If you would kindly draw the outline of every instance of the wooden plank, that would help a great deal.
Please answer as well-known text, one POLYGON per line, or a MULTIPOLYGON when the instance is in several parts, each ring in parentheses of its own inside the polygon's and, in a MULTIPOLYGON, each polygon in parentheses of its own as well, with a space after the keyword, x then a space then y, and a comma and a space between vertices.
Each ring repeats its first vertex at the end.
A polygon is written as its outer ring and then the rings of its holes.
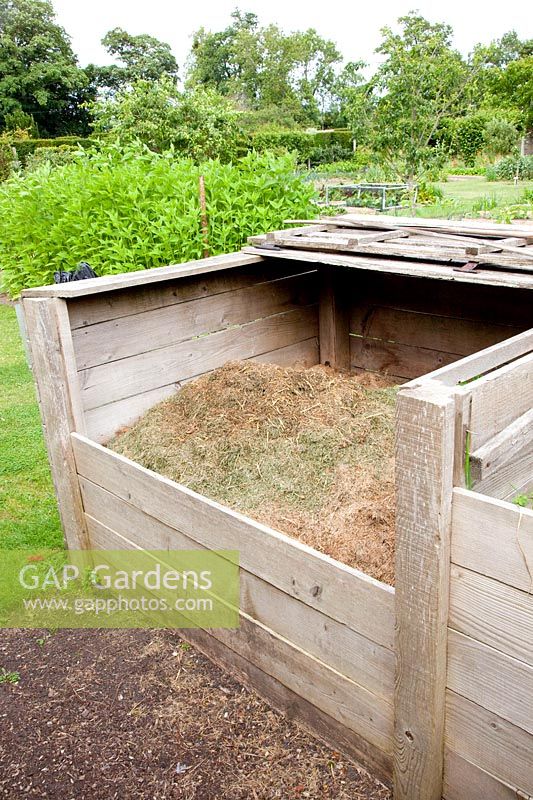
POLYGON ((446 744, 448 748, 462 756, 467 760, 506 783, 516 786, 518 790, 527 794, 533 794, 533 737, 528 733, 504 720, 500 717, 451 691, 446 692, 446 744))
MULTIPOLYGON (((241 594, 240 610, 301 649, 392 705, 394 681, 394 655, 391 650, 376 644, 347 626, 339 623, 303 602, 281 591, 268 582, 241 568, 240 573, 241 594)), ((81 477, 80 482, 93 549, 129 549, 135 546, 150 550, 204 549, 203 546, 181 532, 153 518, 88 480, 81 477)))
POLYGON ((68 304, 71 326, 72 330, 138 313, 146 312, 230 291, 261 283, 266 283, 299 274, 309 274, 309 270, 303 272, 297 264, 274 263, 262 260, 258 263, 235 267, 231 267, 218 271, 167 280, 160 282, 111 291, 107 293, 69 299, 68 304))
POLYGON ((456 354, 467 355, 503 340, 522 331, 520 326, 500 325, 496 323, 465 319, 458 316, 443 316, 429 313, 377 306, 358 305, 353 307, 350 324, 350 333, 372 339, 376 339, 456 354))
POLYGON ((259 264, 262 259, 257 256, 251 259, 249 255, 239 252, 172 265, 85 280, 26 289, 22 293, 23 298, 53 297, 58 298, 75 298, 137 286, 152 284, 173 279, 205 274, 225 269, 248 265, 259 264))
POLYGON ((213 295, 127 316, 74 330, 73 338, 78 370, 117 360, 160 348, 205 334, 210 333, 317 302, 318 298, 317 286, 313 273, 266 283, 257 284, 232 291, 213 295))
POLYGON ((376 777, 387 785, 390 785, 392 772, 391 755, 371 745, 363 738, 317 708, 307 699, 292 691, 213 636, 211 632, 190 629, 183 632, 182 636, 234 677, 266 699, 272 706, 290 719, 294 719, 310 733, 337 751, 345 754, 354 759, 372 772, 376 777))
POLYGON ((349 322, 350 312, 345 275, 339 270, 326 266, 319 270, 319 333, 320 363, 344 371, 350 371, 350 351, 349 322))
MULTIPOLYGON (((445 366, 423 377, 425 381, 438 381, 446 385, 451 386, 472 381, 472 387, 475 380, 489 372, 516 361, 533 351, 533 328, 464 358, 452 366, 445 366)), ((518 416, 523 412, 518 412, 514 417, 518 416)))
POLYGON ((496 223, 478 220, 457 220, 434 219, 415 217, 385 217, 381 215, 360 215, 349 213, 340 218, 362 227, 389 228, 397 228, 412 227, 462 235, 491 236, 498 238, 503 238, 507 236, 521 236, 529 238, 533 236, 533 227, 496 223))
MULTIPOLYGON (((516 248, 503 247, 506 252, 494 254, 489 252, 476 255, 471 254, 467 255, 464 246, 454 247, 449 245, 433 243, 429 245, 423 240, 419 242, 412 242, 408 239, 398 243, 374 241, 367 244, 359 242, 357 237, 337 233, 324 237, 312 234, 296 236, 287 231, 281 234, 276 234, 273 240, 275 244, 284 249, 292 249, 316 251, 323 253, 336 252, 411 259, 416 260, 457 263, 469 261, 490 266, 492 270, 509 269, 527 274, 533 274, 533 255, 516 248)), ((261 247, 262 237, 250 237, 249 243, 261 247)))
POLYGON ((472 486, 477 492, 504 500, 512 500, 518 495, 526 492, 525 487, 529 486, 533 480, 533 442, 527 442, 523 447, 512 452, 507 462, 501 465, 487 477, 480 481, 474 481, 472 486))
MULTIPOLYGON (((218 629, 212 633, 219 640, 289 688, 312 702, 315 707, 331 716, 384 752, 390 752, 392 748, 392 706, 322 662, 250 617, 241 609, 239 629, 235 630, 218 629)), ((126 549, 121 544, 125 541, 122 537, 118 537, 108 528, 104 538, 110 543, 109 549, 126 549)), ((99 524, 100 531, 106 526, 99 524)))
MULTIPOLYGON (((101 443, 110 439, 120 429, 131 426, 147 411, 156 404, 171 396, 185 384, 200 376, 195 376, 177 383, 167 384, 152 390, 92 409, 84 413, 88 437, 101 443)), ((319 363, 318 352, 318 342, 316 336, 248 359, 262 363, 273 363, 283 366, 295 366, 310 367, 319 363)))
POLYGON ((448 635, 448 668, 447 687, 453 691, 498 715, 533 735, 533 667, 519 660, 508 656, 450 628, 448 635))
POLYGON ((442 792, 444 709, 450 556, 450 540, 455 430, 455 404, 452 391, 429 387, 399 391, 397 403, 396 475, 397 534, 396 539, 396 671, 394 776, 395 798, 440 800, 442 792))
POLYGON ((81 378, 83 403, 87 410, 156 388, 160 385, 162 375, 166 383, 177 382, 214 369, 229 360, 249 358, 316 336, 318 332, 316 305, 280 314, 206 336, 169 346, 118 361, 93 367, 79 373, 81 378))
POLYGON ((533 511, 464 489, 455 488, 453 493, 451 558, 453 563, 460 567, 464 567, 528 593, 533 590, 533 511))
POLYGON ((269 260, 277 259, 290 260, 311 264, 329 264, 348 267, 355 270, 370 270, 376 272, 397 274, 421 278, 431 278, 443 281, 452 281, 458 284, 472 283, 478 285, 486 284, 505 287, 533 289, 533 275, 509 271, 498 271, 480 268, 473 272, 456 272, 449 266, 405 259, 390 259, 383 256, 353 255, 289 249, 264 250, 254 247, 244 247, 244 252, 254 255, 260 255, 269 260))
POLYGON ((460 355, 436 350, 350 335, 351 369, 362 369, 396 377, 402 380, 415 378, 428 372, 442 364, 450 363, 460 358, 460 355))
POLYGON ((472 453, 470 457, 472 478, 477 481, 486 478, 512 458, 513 453, 525 446, 533 443, 533 407, 511 423, 483 445, 472 453))
POLYGON ((465 790, 468 791, 468 800, 517 800, 520 796, 518 789, 502 782, 493 776, 468 761, 447 747, 444 754, 444 789, 443 794, 444 800, 465 800, 465 790))
POLYGON ((177 528, 200 544, 210 548, 230 547, 239 550, 241 566, 279 589, 357 631, 372 641, 392 649, 394 630, 394 590, 365 574, 332 559, 295 540, 196 493, 74 433, 72 440, 79 474, 168 525, 177 528), (347 596, 351 596, 351 604, 344 602, 347 596))
POLYGON ((516 589, 462 567, 451 566, 449 627, 496 649, 510 656, 533 666, 533 595, 516 589))
POLYGON ((54 298, 50 299, 23 299, 23 308, 32 354, 32 368, 36 386, 45 440, 56 494, 61 522, 67 546, 72 549, 85 548, 88 542, 70 435, 72 431, 85 431, 80 399, 79 387, 75 378, 72 349, 64 301, 54 298))
POLYGON ((471 387, 472 396, 470 421, 471 449, 474 452, 533 407, 533 352, 486 375, 480 380, 473 381, 471 387))

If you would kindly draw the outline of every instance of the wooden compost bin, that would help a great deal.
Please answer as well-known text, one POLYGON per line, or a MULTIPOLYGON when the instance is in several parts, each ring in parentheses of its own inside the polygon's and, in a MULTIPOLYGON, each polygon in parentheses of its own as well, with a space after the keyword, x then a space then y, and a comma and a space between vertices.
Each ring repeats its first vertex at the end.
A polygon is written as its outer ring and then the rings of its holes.
POLYGON ((357 759, 394 788, 396 798, 497 799, 533 795, 533 513, 508 502, 511 493, 531 487, 533 370, 532 274, 495 271, 457 272, 449 265, 302 250, 254 250, 181 265, 25 291, 23 303, 44 428, 66 541, 70 548, 235 549, 241 553, 241 626, 239 630, 186 630, 183 635, 236 676, 331 745, 357 759), (397 561, 395 589, 167 479, 107 449, 102 442, 192 378, 223 365, 229 359, 250 359, 284 365, 328 363, 336 367, 387 373, 404 382, 397 402, 397 561), (465 452, 472 477, 471 489, 465 489, 465 452))

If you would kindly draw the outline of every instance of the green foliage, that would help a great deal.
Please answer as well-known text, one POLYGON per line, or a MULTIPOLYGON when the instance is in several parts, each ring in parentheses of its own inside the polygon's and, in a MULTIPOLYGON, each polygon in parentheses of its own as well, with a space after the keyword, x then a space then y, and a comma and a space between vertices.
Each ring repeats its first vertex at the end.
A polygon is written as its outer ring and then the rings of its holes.
POLYGON ((27 131, 28 137, 38 137, 38 128, 32 114, 26 112, 19 108, 4 114, 4 121, 6 132, 27 131))
POLYGON ((119 143, 125 144, 139 140, 158 153, 173 148, 181 154, 199 161, 208 158, 220 158, 226 161, 236 156, 240 134, 236 113, 231 107, 227 99, 217 94, 213 89, 200 87, 193 91, 180 92, 172 78, 164 77, 157 81, 138 80, 133 86, 121 90, 112 98, 105 99, 93 105, 96 132, 102 133, 106 132, 119 143))
POLYGON ((336 84, 335 66, 341 61, 341 56, 333 42, 324 39, 313 29, 286 34, 276 25, 260 27, 258 17, 252 13, 243 13, 237 10, 232 15, 232 22, 226 29, 213 33, 202 28, 194 34, 188 79, 190 85, 210 86, 220 93, 236 99, 240 107, 251 111, 274 107, 283 108, 285 113, 300 122, 322 124, 336 84))
POLYGON ((50 135, 78 130, 84 123, 85 112, 80 104, 84 98, 83 94, 87 84, 85 73, 78 66, 67 33, 56 23, 52 3, 48 0, 0 0, 0 117, 6 125, 12 114, 20 111, 33 116, 41 132, 50 135))
POLYGON ((136 270, 200 258, 204 249, 201 230, 198 185, 199 174, 205 175, 210 253, 215 254, 238 250, 250 235, 281 227, 286 217, 305 217, 314 212, 312 204, 314 189, 295 174, 293 159, 289 156, 277 157, 252 153, 232 164, 223 164, 216 160, 197 165, 190 160, 178 160, 170 153, 159 155, 137 146, 124 149, 111 145, 98 152, 80 154, 73 163, 53 169, 46 166, 21 178, 13 178, 0 186, 0 257, 5 285, 12 296, 18 295, 22 288, 52 283, 54 271, 71 268, 81 260, 88 261, 99 275, 136 270))
POLYGON ((432 183, 428 183, 424 181, 418 183, 417 201, 420 203, 435 203, 435 202, 443 199, 444 195, 443 190, 438 186, 432 183))
POLYGON ((63 166, 73 161, 77 151, 76 147, 65 145, 55 147, 43 147, 36 149, 33 153, 29 154, 26 160, 25 171, 26 173, 35 171, 46 165, 53 167, 63 166))
POLYGON ((517 494, 512 500, 512 502, 520 507, 525 508, 529 508, 533 509, 533 490, 532 492, 517 494))
POLYGON ((487 179, 492 181, 499 180, 513 180, 516 176, 520 180, 533 180, 533 156, 507 156, 499 161, 491 168, 487 168, 486 173, 487 179))
POLYGON ((468 166, 473 166, 475 162, 476 157, 483 147, 485 140, 485 134, 487 123, 486 115, 481 114, 472 114, 457 119, 454 126, 454 130, 452 142, 453 151, 461 157, 468 166))
POLYGON ((301 164, 309 162, 313 166, 330 162, 349 159, 353 152, 351 132, 346 129, 308 132, 297 130, 263 129, 251 136, 251 145, 253 149, 259 152, 269 151, 280 154, 286 152, 295 152, 301 164))
POLYGON ((18 684, 20 680, 20 673, 17 671, 8 671, 2 667, 0 671, 0 684, 18 684))
POLYGON ((58 137, 49 139, 29 139, 13 140, 12 144, 17 154, 18 159, 24 168, 30 156, 38 150, 44 148, 62 148, 66 147, 73 148, 88 148, 96 145, 98 141, 94 138, 88 137, 58 137))
POLYGON ((504 156, 509 154, 516 150, 520 136, 516 126, 507 120, 503 119, 495 118, 488 121, 484 133, 484 151, 489 157, 504 156))

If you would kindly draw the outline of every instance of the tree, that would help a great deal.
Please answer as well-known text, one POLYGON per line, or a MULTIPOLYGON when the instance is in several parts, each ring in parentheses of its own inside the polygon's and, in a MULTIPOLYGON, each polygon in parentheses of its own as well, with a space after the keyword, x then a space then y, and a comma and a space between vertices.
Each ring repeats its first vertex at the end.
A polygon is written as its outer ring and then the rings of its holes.
POLYGON ((174 79, 178 78, 178 64, 171 50, 170 45, 146 34, 138 35, 132 35, 120 28, 115 28, 107 33, 102 39, 102 43, 109 54, 117 58, 121 64, 100 67, 90 66, 94 81, 99 88, 104 88, 115 91, 124 86, 139 80, 156 80, 166 75, 174 79))
POLYGON ((188 85, 202 85, 214 87, 219 93, 232 97, 242 110, 254 110, 283 108, 285 115, 304 123, 321 124, 332 101, 332 93, 336 78, 336 66, 342 58, 333 42, 323 39, 314 29, 286 34, 276 25, 261 27, 255 14, 236 11, 232 14, 232 22, 225 30, 213 33, 202 28, 195 34, 189 62, 188 85))
POLYGON ((451 45, 452 28, 442 23, 433 24, 412 12, 398 20, 401 29, 398 34, 388 27, 382 29, 383 41, 376 51, 385 58, 367 88, 367 96, 373 98, 372 127, 376 145, 387 154, 404 158, 406 178, 411 179, 418 174, 426 162, 431 159, 433 138, 443 117, 460 114, 464 107, 465 90, 473 78, 473 72, 451 45))
POLYGON ((82 132, 86 122, 86 115, 79 105, 84 100, 88 82, 84 72, 79 68, 67 34, 56 22, 53 8, 50 0, 0 0, 0 118, 5 126, 5 117, 20 110, 34 119, 42 135, 53 135, 82 132))
POLYGON ((131 86, 119 90, 114 97, 101 100, 93 105, 92 109, 95 117, 94 127, 97 132, 107 132, 121 143, 139 140, 156 152, 163 152, 172 148, 197 161, 217 157, 227 161, 235 154, 238 142, 239 128, 237 124, 237 115, 231 108, 227 99, 219 95, 211 88, 200 87, 181 93, 172 79, 165 75, 157 81, 140 80, 131 86))

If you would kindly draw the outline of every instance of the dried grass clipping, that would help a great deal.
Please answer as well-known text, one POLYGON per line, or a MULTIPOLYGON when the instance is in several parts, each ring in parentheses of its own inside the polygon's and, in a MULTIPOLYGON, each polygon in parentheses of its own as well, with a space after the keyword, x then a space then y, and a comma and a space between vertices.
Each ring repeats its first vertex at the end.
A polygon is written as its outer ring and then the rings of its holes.
POLYGON ((378 377, 341 374, 322 367, 288 368, 246 361, 230 363, 184 386, 178 393, 149 411, 140 421, 108 443, 111 448, 147 467, 277 529, 380 580, 393 584, 394 575, 394 517, 393 434, 395 389, 378 377))

